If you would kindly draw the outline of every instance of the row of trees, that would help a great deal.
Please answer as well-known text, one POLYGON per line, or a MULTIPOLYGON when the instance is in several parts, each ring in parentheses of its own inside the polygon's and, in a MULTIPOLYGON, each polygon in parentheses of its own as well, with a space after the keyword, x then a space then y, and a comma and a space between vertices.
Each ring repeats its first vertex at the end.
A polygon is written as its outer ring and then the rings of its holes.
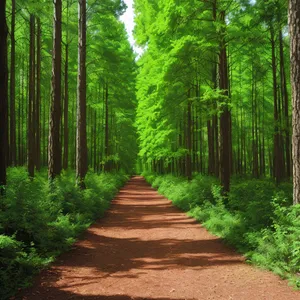
POLYGON ((6 185, 6 166, 28 165, 29 177, 34 178, 34 172, 44 166, 48 166, 49 179, 53 180, 62 170, 71 167, 76 169, 77 184, 84 188, 84 178, 89 167, 98 172, 125 169, 128 173, 133 169, 136 150, 136 138, 133 124, 135 112, 135 75, 136 71, 135 56, 128 41, 124 24, 118 19, 126 7, 122 1, 107 0, 103 2, 82 0, 34 1, 11 0, 6 6, 6 1, 1 1, 1 95, 1 141, 0 186, 6 185), (54 9, 53 20, 48 12, 54 9))
MULTIPOLYGON (((177 1, 165 0, 158 3, 145 0, 136 0, 136 22, 135 35, 139 44, 147 48, 139 63, 141 69, 137 81, 139 102, 137 120, 138 130, 141 142, 140 158, 144 167, 159 172, 173 172, 191 178, 193 171, 199 172, 220 177, 225 193, 229 191, 231 175, 260 177, 270 175, 278 182, 290 178, 292 172, 291 147, 291 121, 289 63, 289 37, 287 33, 287 2, 282 0, 254 1, 189 1, 178 5, 177 1)), ((296 15, 298 7, 295 2, 290 10, 296 15)), ((292 64, 297 66, 296 56, 294 51, 292 64)), ((293 86, 294 90, 299 89, 299 82, 293 86)), ((299 159, 294 156, 294 165, 299 159)), ((290 28, 297 26, 291 23, 290 28)))

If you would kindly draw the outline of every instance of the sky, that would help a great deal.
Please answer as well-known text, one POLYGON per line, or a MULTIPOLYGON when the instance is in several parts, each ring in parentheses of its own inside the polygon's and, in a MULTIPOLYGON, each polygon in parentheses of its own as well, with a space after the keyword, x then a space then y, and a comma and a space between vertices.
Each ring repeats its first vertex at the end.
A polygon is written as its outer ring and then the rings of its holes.
POLYGON ((122 15, 120 19, 125 23, 126 29, 128 33, 129 39, 129 41, 133 48, 136 53, 140 55, 142 54, 143 50, 139 47, 135 45, 135 42, 132 31, 133 31, 134 27, 134 18, 133 1, 135 0, 123 0, 126 4, 128 8, 127 8, 126 12, 122 15))

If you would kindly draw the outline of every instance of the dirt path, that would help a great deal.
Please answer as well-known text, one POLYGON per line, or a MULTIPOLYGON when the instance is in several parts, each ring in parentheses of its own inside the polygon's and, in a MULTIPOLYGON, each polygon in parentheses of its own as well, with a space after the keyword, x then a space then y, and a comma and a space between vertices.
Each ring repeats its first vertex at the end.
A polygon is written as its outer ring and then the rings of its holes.
POLYGON ((161 196, 140 177, 133 177, 120 192, 114 201, 111 209, 107 216, 91 227, 87 232, 83 240, 76 243, 73 250, 63 255, 51 269, 42 273, 33 288, 16 297, 16 299, 53 299, 57 300, 76 299, 91 300, 95 299, 120 300, 164 299, 168 300, 193 299, 249 299, 253 300, 260 299, 280 300, 289 299, 300 299, 300 293, 287 286, 287 282, 268 272, 262 271, 244 263, 244 259, 226 246, 217 238, 210 234, 198 224, 176 208, 166 199, 161 196))

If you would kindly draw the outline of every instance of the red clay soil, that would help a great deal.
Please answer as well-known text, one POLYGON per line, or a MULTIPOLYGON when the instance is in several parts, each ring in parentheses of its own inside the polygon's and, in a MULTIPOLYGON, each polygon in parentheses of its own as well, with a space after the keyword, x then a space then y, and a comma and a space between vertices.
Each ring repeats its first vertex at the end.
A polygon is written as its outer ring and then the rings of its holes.
POLYGON ((205 228, 173 206, 170 201, 160 195, 146 183, 142 177, 133 177, 114 200, 110 210, 105 217, 92 226, 86 233, 83 239, 77 242, 71 251, 59 257, 58 261, 48 270, 42 272, 34 286, 18 295, 13 299, 35 299, 39 300, 50 299, 58 300, 75 299, 83 299, 87 300, 102 299, 112 300, 147 299, 159 300, 202 299, 249 299, 253 300, 268 299, 273 300, 300 299, 300 293, 288 286, 286 282, 273 274, 246 264, 243 257, 224 245, 220 239, 207 232, 205 228))

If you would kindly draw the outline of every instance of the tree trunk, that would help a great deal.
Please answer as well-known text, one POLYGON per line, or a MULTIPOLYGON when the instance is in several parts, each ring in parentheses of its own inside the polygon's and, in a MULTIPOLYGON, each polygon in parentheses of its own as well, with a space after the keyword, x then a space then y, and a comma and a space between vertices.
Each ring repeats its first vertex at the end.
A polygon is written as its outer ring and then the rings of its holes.
POLYGON ((93 147, 94 145, 94 152, 93 150, 94 155, 93 159, 94 163, 93 168, 94 168, 94 172, 96 172, 97 168, 97 112, 95 108, 94 113, 94 130, 93 135, 94 143, 93 147))
POLYGON ((41 96, 41 25, 40 18, 37 18, 37 55, 36 76, 36 96, 35 117, 35 162, 36 168, 39 172, 41 165, 41 145, 40 141, 41 139, 40 122, 40 118, 41 96))
POLYGON ((281 174, 282 170, 280 168, 280 143, 279 122, 278 104, 277 85, 276 63, 275 45, 275 42, 274 29, 271 27, 270 31, 271 33, 272 58, 272 64, 273 82, 273 86, 274 118, 274 150, 273 159, 274 175, 277 185, 281 180, 281 174))
MULTIPOLYGON (((209 164, 208 171, 209 175, 217 174, 216 173, 216 163, 215 142, 215 125, 216 125, 214 121, 215 116, 212 116, 212 120, 208 120, 207 122, 208 140, 208 146, 209 164)), ((216 90, 217 86, 217 65, 214 61, 213 63, 212 72, 212 82, 214 86, 214 90, 216 90)), ((214 99, 212 104, 214 109, 216 105, 214 99)), ((213 60, 215 57, 214 55, 213 60)))
POLYGON ((68 141, 69 137, 68 110, 69 101, 68 88, 68 70, 69 52, 69 48, 68 41, 66 42, 65 51, 65 56, 66 54, 65 61, 65 72, 64 77, 65 75, 64 82, 64 131, 64 143, 63 162, 63 168, 66 170, 68 167, 68 141))
POLYGON ((11 64, 10 73, 10 150, 9 155, 10 153, 10 158, 9 163, 13 166, 17 165, 16 164, 16 128, 15 105, 15 18, 16 4, 15 0, 12 0, 12 4, 11 27, 11 61, 10 66, 11 64))
POLYGON ((0 2, 0 96, 0 144, 0 161, 0 194, 4 194, 5 190, 4 187, 6 184, 6 143, 7 128, 8 103, 8 79, 7 56, 7 37, 8 31, 6 21, 6 0, 0 2))
POLYGON ((191 134, 192 130, 192 105, 190 99, 190 89, 188 92, 188 97, 187 102, 188 100, 187 107, 187 152, 188 150, 186 157, 186 175, 189 181, 190 180, 192 179, 192 159, 191 161, 192 155, 192 138, 191 134))
POLYGON ((61 110, 61 57, 62 53, 61 49, 62 33, 62 0, 54 0, 54 19, 53 42, 52 65, 52 78, 51 82, 52 86, 51 93, 50 115, 49 126, 49 135, 48 158, 48 176, 50 180, 53 180, 56 176, 60 174, 61 170, 61 157, 60 134, 61 110))
POLYGON ((42 124, 42 128, 43 142, 43 147, 42 145, 43 151, 43 157, 42 162, 43 160, 43 166, 46 166, 47 164, 47 143, 46 139, 47 141, 46 135, 47 137, 46 126, 46 103, 44 100, 43 113, 43 120, 41 124, 42 124))
POLYGON ((28 117, 28 171, 29 177, 32 178, 34 177, 34 151, 35 137, 34 124, 35 94, 35 58, 34 60, 35 54, 35 17, 31 13, 30 18, 30 46, 29 69, 29 94, 28 117))
POLYGON ((259 177, 259 173, 258 168, 259 168, 258 161, 258 148, 257 127, 257 108, 256 89, 256 85, 254 73, 254 67, 252 64, 252 95, 251 99, 252 109, 252 149, 253 165, 252 174, 254 178, 258 178, 259 177))
POLYGON ((86 0, 79 0, 79 16, 78 14, 79 19, 78 30, 79 30, 78 51, 78 76, 77 107, 77 146, 76 169, 76 173, 77 183, 80 188, 83 189, 85 188, 84 179, 86 175, 88 168, 87 163, 87 147, 86 124, 86 0))
POLYGON ((108 161, 107 161, 109 154, 109 118, 108 95, 108 86, 106 83, 105 94, 105 137, 104 152, 105 156, 104 171, 108 171, 108 161))
MULTIPOLYGON (((219 138, 218 117, 217 113, 213 116, 212 123, 212 128, 214 139, 213 144, 214 142, 214 151, 215 155, 214 160, 214 166, 215 168, 214 173, 216 177, 219 177, 220 169, 220 159, 219 138)), ((217 77, 217 69, 218 65, 217 61, 217 57, 215 57, 215 61, 213 62, 212 75, 212 81, 214 85, 214 90, 216 90, 218 86, 217 77)), ((217 21, 217 0, 213 0, 212 5, 212 13, 213 21, 217 21)), ((213 102, 213 109, 217 110, 217 104, 215 99, 213 102)))
MULTIPOLYGON (((228 107, 228 103, 226 103, 223 108, 220 117, 220 172, 221 186, 222 184, 224 194, 228 193, 230 189, 230 176, 231 172, 230 167, 231 167, 230 156, 231 158, 230 151, 231 147, 230 142, 230 128, 231 130, 230 121, 230 112, 228 107)), ((229 89, 228 73, 227 58, 226 48, 225 33, 225 13, 223 10, 220 14, 224 29, 221 33, 221 39, 220 48, 219 63, 220 85, 220 89, 222 90, 225 97, 228 97, 229 89)), ((228 102, 228 100, 225 101, 228 102)))
POLYGON ((25 67, 23 55, 22 56, 21 62, 22 70, 23 70, 20 74, 20 87, 19 96, 18 115, 18 121, 19 119, 18 126, 18 144, 17 142, 18 148, 18 156, 17 163, 18 165, 22 165, 22 153, 23 141, 22 137, 23 123, 23 112, 24 92, 24 73, 25 67))
POLYGON ((283 100, 284 108, 284 117, 285 139, 285 147, 286 169, 286 176, 289 178, 291 175, 291 166, 290 149, 290 145, 289 114, 289 100, 287 86, 285 68, 283 41, 282 30, 280 30, 279 33, 280 55, 280 65, 281 83, 281 87, 283 100))
POLYGON ((290 48, 291 64, 291 80, 292 92, 293 114, 293 135, 292 139, 293 163, 293 181, 294 185, 293 192, 293 200, 294 204, 300 204, 300 84, 299 86, 300 78, 300 12, 300 0, 290 0, 289 11, 289 26, 291 46, 290 48))

